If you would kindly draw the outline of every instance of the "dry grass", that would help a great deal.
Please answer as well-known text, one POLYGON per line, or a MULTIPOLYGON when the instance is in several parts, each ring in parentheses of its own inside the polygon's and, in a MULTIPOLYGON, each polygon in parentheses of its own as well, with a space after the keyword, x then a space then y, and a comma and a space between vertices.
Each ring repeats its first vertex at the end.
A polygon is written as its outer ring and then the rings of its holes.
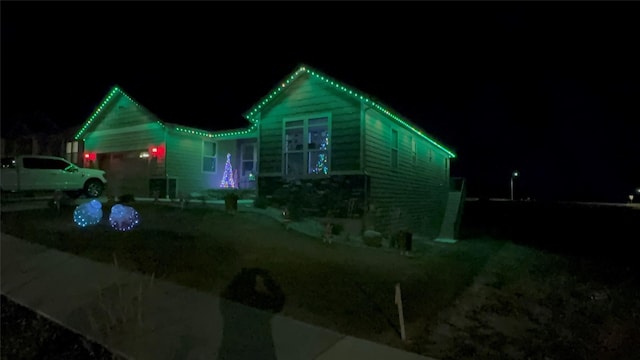
MULTIPOLYGON (((391 252, 336 243, 330 244, 285 229, 271 218, 255 213, 228 214, 209 208, 182 209, 161 205, 135 204, 143 221, 138 229, 124 234, 111 230, 106 223, 87 229, 76 228, 71 219, 71 209, 57 214, 49 210, 2 214, 2 231, 52 247, 104 262, 112 262, 114 252, 121 267, 139 271, 218 295, 241 267, 259 267, 269 270, 286 295, 284 313, 289 316, 345 333, 440 358, 496 358, 496 353, 511 354, 511 358, 531 356, 549 344, 556 346, 546 356, 567 358, 567 349, 580 342, 558 342, 555 331, 561 327, 587 343, 585 349, 592 350, 602 341, 616 342, 621 349, 613 354, 623 354, 630 340, 601 335, 600 329, 584 327, 584 323, 572 316, 576 309, 567 307, 571 294, 569 290, 586 286, 584 293, 606 286, 580 276, 572 260, 502 241, 481 238, 450 244, 429 243, 421 257, 410 258, 391 252), (394 285, 401 283, 408 342, 400 341, 397 312, 394 302, 394 285), (514 328, 505 327, 498 316, 534 323, 531 330, 520 330, 515 341, 508 333, 514 328), (442 325, 454 324, 445 332, 442 325)), ((637 289, 624 283, 613 287, 606 285, 608 295, 615 306, 630 306, 639 314, 633 295, 637 295, 637 289)), ((607 317, 604 312, 596 312, 603 324, 614 330, 627 325, 617 321, 618 314, 607 317)))

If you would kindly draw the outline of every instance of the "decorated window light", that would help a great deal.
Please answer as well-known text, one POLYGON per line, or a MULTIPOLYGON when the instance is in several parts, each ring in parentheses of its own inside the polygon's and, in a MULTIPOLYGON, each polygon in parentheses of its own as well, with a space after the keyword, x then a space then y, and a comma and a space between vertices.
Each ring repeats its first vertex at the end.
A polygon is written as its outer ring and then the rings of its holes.
POLYGON ((313 175, 327 175, 329 172, 329 117, 316 117, 285 121, 284 151, 285 173, 288 176, 313 175))
POLYGON ((325 117, 321 118, 309 119, 308 124, 308 147, 307 162, 308 174, 328 174, 329 169, 328 164, 329 128, 328 130, 328 118, 325 117))

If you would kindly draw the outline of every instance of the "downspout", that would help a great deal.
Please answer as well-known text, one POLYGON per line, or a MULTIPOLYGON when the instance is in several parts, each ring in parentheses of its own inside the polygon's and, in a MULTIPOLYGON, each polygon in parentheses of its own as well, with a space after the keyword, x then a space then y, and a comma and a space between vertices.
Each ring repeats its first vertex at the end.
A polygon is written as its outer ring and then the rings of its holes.
POLYGON ((366 156, 365 157, 366 145, 366 112, 372 108, 364 105, 361 100, 361 148, 360 165, 364 178, 364 209, 368 214, 370 205, 369 200, 370 195, 369 186, 370 186, 368 176, 367 170, 365 166, 365 162, 366 156))
POLYGON ((169 200, 169 183, 168 172, 167 168, 168 164, 167 159, 168 161, 168 156, 169 150, 168 152, 167 134, 168 130, 166 124, 164 127, 164 145, 165 149, 164 154, 165 155, 164 162, 164 167, 165 189, 165 198, 169 200))

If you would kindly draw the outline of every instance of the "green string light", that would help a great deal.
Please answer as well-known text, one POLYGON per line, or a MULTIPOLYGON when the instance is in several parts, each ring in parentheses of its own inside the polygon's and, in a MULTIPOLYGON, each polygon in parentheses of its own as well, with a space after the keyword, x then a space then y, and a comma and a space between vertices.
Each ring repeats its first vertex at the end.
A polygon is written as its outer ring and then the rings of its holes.
MULTIPOLYGON (((133 104, 142 109, 145 109, 139 103, 134 100, 127 94, 118 87, 114 86, 107 96, 96 109, 90 117, 85 122, 79 131, 75 134, 75 140, 79 140, 99 114, 103 111, 112 100, 114 100, 116 93, 118 93, 122 95, 132 102, 133 104)), ((165 128, 165 124, 158 120, 155 122, 165 128)))
POLYGON ((340 90, 372 106, 378 110, 402 124, 434 145, 446 153, 453 158, 457 157, 454 153, 443 146, 403 119, 399 116, 386 109, 386 108, 370 99, 356 90, 347 87, 335 80, 331 79, 327 76, 310 69, 306 66, 301 66, 291 75, 287 81, 281 84, 260 102, 249 111, 245 117, 250 121, 254 123, 258 121, 255 115, 280 92, 301 74, 306 73, 326 83, 331 85, 340 90))
MULTIPOLYGON (((191 129, 184 127, 174 127, 178 131, 193 134, 205 137, 214 138, 239 135, 244 135, 253 132, 257 126, 258 120, 256 116, 263 107, 272 101, 281 92, 303 73, 309 74, 362 101, 370 105, 390 117, 399 122, 443 151, 453 158, 457 157, 453 152, 447 149, 403 119, 367 97, 355 90, 351 89, 328 77, 308 68, 305 66, 301 66, 285 81, 277 86, 274 90, 248 112, 245 116, 252 124, 249 128, 241 130, 235 130, 219 132, 208 132, 196 129, 191 129)), ((140 108, 144 108, 115 85, 108 95, 84 124, 74 138, 78 141, 95 119, 107 106, 114 99, 115 93, 120 93, 140 108)), ((166 126, 160 121, 156 121, 159 125, 166 126)))
POLYGON ((201 130, 183 127, 176 127, 175 130, 182 132, 200 136, 212 138, 218 138, 231 136, 244 135, 251 133, 257 128, 257 123, 254 123, 248 128, 240 130, 236 130, 216 132, 208 132, 201 130))

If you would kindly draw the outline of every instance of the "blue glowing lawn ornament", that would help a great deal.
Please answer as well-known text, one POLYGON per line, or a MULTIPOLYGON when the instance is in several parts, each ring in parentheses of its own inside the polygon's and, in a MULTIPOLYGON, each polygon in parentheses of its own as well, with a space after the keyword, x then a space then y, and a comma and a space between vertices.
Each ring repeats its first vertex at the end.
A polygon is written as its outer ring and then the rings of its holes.
POLYGON ((97 224, 100 222, 103 216, 102 207, 102 203, 95 199, 83 204, 78 205, 74 211, 73 216, 74 222, 81 227, 84 227, 97 224))
POLYGON ((138 212, 134 208, 120 204, 115 204, 111 209, 111 213, 109 217, 109 221, 111 225, 115 230, 122 231, 127 231, 131 230, 138 225, 140 220, 138 212))

